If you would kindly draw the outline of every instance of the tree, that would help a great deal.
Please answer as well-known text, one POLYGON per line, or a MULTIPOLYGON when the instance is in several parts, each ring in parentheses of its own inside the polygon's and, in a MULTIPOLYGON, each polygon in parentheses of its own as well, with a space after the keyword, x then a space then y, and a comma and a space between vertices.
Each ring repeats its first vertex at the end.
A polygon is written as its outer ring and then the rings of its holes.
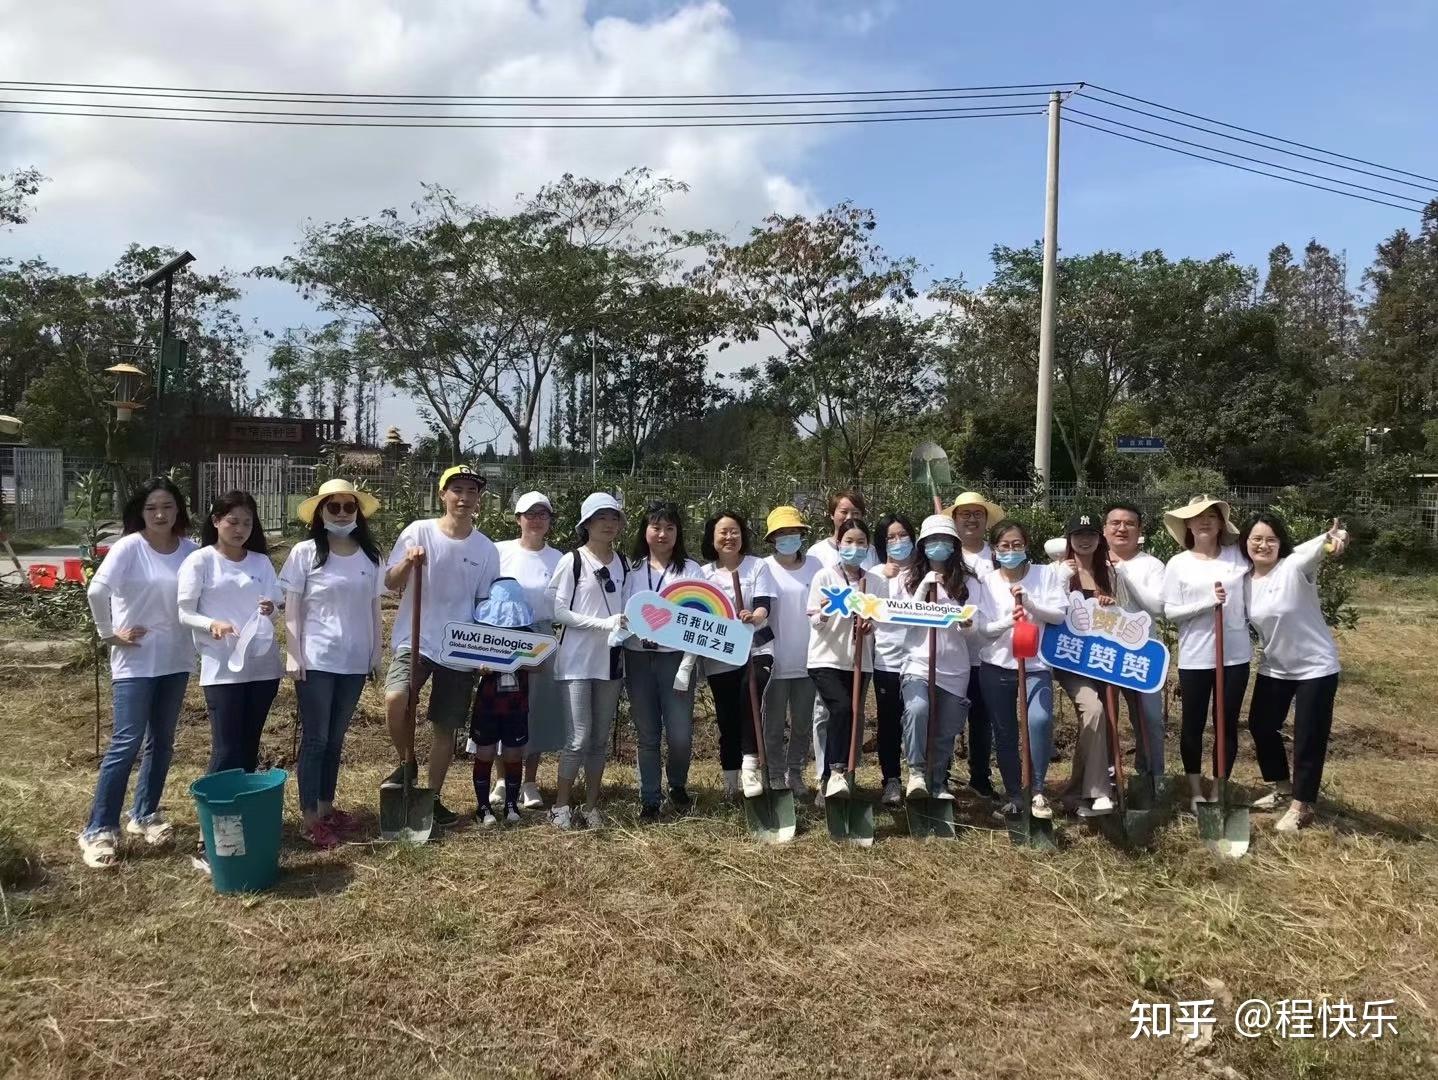
POLYGON ((309 415, 317 418, 329 414, 342 420, 346 407, 354 409, 349 441, 357 443, 373 442, 377 425, 375 391, 382 377, 372 332, 336 319, 317 331, 302 328, 286 330, 272 349, 268 364, 273 374, 263 387, 267 403, 281 416, 309 415))
POLYGON ((25 223, 28 219, 27 202, 37 194, 41 184, 48 179, 35 169, 27 168, 0 174, 0 228, 6 228, 25 223))

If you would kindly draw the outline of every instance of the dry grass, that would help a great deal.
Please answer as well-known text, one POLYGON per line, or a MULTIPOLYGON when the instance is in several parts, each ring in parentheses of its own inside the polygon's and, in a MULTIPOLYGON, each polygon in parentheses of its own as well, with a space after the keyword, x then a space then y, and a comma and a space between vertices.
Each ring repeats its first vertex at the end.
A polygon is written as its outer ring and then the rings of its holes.
MULTIPOLYGON (((631 768, 611 768, 612 827, 600 835, 559 835, 539 825, 480 836, 472 827, 419 850, 360 844, 322 855, 291 841, 280 888, 257 898, 218 897, 180 855, 136 853, 111 876, 84 871, 72 841, 94 788, 90 677, 8 672, 0 686, 0 731, 10 765, 0 777, 0 825, 38 853, 43 871, 0 905, 0 1072, 21 1076, 801 1076, 1168 1077, 1413 1077, 1438 1074, 1438 843, 1438 719, 1431 710, 1438 631, 1429 590, 1365 582, 1362 630, 1341 640, 1347 666, 1322 824, 1282 842, 1260 814, 1252 854, 1239 863, 1216 863, 1184 820, 1168 828, 1153 856, 1128 857, 1073 822, 1063 852, 1049 859, 1018 850, 973 814, 957 845, 917 845, 890 827, 871 851, 834 848, 811 809, 798 842, 770 850, 746 842, 740 815, 714 798, 718 777, 707 727, 694 787, 704 793, 697 817, 640 829, 631 768), (1396 998, 1400 1032, 1380 1041, 1239 1039, 1232 1034, 1231 1002, 1323 997, 1396 998), (1176 1039, 1129 1041, 1129 1001, 1218 998, 1217 1036, 1197 1049, 1176 1039)), ((368 808, 386 760, 377 694, 368 689, 348 750, 340 801, 368 808)), ((168 801, 188 843, 195 828, 183 789, 202 769, 208 741, 197 691, 191 690, 168 801)), ((288 763, 294 702, 287 686, 273 713, 265 753, 288 763)), ((450 805, 473 805, 462 764, 446 788, 450 805)), ((1257 779, 1246 735, 1238 778, 1257 779)))

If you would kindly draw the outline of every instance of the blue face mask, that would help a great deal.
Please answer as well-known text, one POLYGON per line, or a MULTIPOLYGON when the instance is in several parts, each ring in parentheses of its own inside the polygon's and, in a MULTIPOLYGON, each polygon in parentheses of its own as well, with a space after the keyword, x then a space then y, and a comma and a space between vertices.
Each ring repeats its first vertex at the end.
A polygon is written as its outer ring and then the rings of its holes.
POLYGON ((1027 559, 1027 551, 1005 551, 996 553, 995 558, 996 562, 1005 569, 1015 569, 1021 566, 1027 559))
POLYGON ((803 544, 803 537, 796 534, 790 534, 777 537, 774 542, 774 548, 780 555, 791 556, 797 554, 803 544))
POLYGON ((842 547, 839 552, 842 561, 848 566, 858 568, 865 562, 868 556, 868 547, 864 546, 842 547))
POLYGON ((902 561, 910 556, 914 549, 913 540, 905 537, 889 543, 887 550, 888 555, 893 559, 902 561))
POLYGON ((925 549, 929 558, 938 561, 945 561, 952 557, 955 549, 952 542, 945 540, 936 540, 925 543, 925 549))

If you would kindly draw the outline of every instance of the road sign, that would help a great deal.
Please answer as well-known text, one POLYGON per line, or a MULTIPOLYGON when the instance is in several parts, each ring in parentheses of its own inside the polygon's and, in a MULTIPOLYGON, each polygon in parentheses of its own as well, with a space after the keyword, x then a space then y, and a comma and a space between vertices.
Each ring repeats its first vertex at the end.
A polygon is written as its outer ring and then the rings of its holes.
POLYGON ((1165 452, 1166 448, 1165 440, 1159 437, 1151 436, 1131 436, 1121 435, 1116 437, 1116 448, 1118 453, 1154 454, 1165 452))

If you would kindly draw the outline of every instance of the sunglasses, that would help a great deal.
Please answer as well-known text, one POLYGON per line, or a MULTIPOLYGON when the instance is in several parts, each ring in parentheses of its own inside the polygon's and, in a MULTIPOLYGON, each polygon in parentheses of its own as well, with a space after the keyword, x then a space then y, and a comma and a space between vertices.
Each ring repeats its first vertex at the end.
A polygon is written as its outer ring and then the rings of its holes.
POLYGON ((613 594, 616 590, 616 586, 607 567, 601 567, 594 570, 596 578, 603 583, 604 592, 613 594))
POLYGON ((326 501, 325 508, 330 512, 336 514, 355 514, 358 510, 358 505, 357 501, 352 499, 343 501, 333 499, 326 501))

